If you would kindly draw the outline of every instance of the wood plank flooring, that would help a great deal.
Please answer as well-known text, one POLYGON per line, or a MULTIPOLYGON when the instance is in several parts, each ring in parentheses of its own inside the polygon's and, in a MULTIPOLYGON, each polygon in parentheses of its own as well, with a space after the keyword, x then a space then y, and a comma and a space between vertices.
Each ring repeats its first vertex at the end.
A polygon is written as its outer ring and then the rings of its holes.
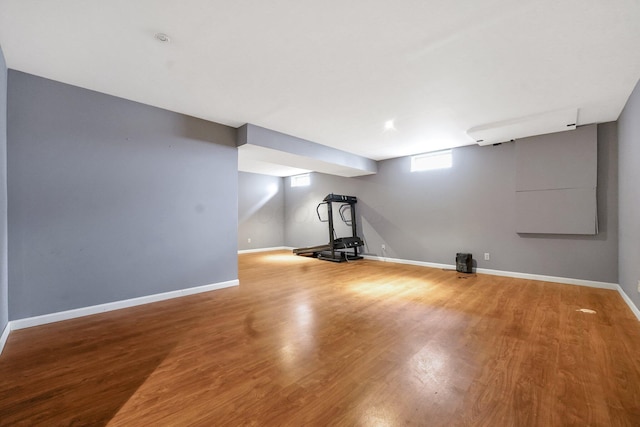
POLYGON ((284 251, 239 255, 240 286, 12 332, 0 360, 0 426, 105 426, 640 426, 640 324, 615 291, 483 275, 458 276, 457 272, 365 260, 340 264, 294 256, 284 251), (584 308, 595 310, 596 314, 575 311, 584 308))

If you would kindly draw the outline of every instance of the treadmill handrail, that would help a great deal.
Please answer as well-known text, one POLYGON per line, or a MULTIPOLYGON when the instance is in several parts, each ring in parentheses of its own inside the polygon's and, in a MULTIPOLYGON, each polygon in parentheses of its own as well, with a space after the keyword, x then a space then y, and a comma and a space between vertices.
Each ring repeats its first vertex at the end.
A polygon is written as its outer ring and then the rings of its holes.
POLYGON ((347 208, 351 209, 352 207, 352 205, 347 203, 345 203, 341 205, 339 209, 339 214, 341 218, 344 223, 350 226, 352 224, 352 220, 350 219, 345 218, 344 212, 347 208))
POLYGON ((328 203, 326 202, 322 202, 317 205, 316 210, 317 215, 320 222, 326 222, 330 221, 328 219, 324 220, 322 219, 320 214, 319 209, 321 205, 325 205, 328 203))

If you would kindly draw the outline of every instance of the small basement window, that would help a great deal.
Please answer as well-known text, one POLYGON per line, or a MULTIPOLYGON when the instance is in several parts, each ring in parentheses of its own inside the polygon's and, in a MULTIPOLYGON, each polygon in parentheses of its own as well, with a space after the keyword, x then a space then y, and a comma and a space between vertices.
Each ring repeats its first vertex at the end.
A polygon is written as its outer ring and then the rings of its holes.
POLYGON ((452 149, 439 151, 412 156, 411 161, 411 172, 438 169, 448 168, 452 167, 452 149))
POLYGON ((308 174, 304 174, 293 176, 291 178, 291 187, 296 187, 309 186, 310 184, 310 174, 306 173, 308 174))

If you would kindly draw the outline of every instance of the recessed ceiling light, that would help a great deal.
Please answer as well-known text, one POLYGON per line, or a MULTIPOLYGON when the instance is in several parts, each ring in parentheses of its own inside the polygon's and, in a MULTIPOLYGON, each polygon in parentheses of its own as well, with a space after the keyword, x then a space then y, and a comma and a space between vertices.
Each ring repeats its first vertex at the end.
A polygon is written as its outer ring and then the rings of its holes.
POLYGON ((154 37, 159 41, 165 43, 169 43, 170 41, 170 39, 168 35, 164 33, 156 33, 154 37))
POLYGON ((397 129, 395 127, 394 120, 388 120, 384 123, 384 127, 385 131, 393 130, 397 129))

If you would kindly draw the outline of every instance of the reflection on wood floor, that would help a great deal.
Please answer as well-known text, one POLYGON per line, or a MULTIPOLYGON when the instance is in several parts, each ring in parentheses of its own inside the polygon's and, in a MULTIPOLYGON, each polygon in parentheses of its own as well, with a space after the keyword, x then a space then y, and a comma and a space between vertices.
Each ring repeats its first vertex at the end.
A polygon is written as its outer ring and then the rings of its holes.
POLYGON ((583 426, 640 426, 640 324, 615 291, 485 275, 457 276, 457 272, 365 260, 339 264, 294 256, 284 251, 239 255, 240 286, 13 332, 0 359, 0 425, 221 426, 402 426, 583 426))

